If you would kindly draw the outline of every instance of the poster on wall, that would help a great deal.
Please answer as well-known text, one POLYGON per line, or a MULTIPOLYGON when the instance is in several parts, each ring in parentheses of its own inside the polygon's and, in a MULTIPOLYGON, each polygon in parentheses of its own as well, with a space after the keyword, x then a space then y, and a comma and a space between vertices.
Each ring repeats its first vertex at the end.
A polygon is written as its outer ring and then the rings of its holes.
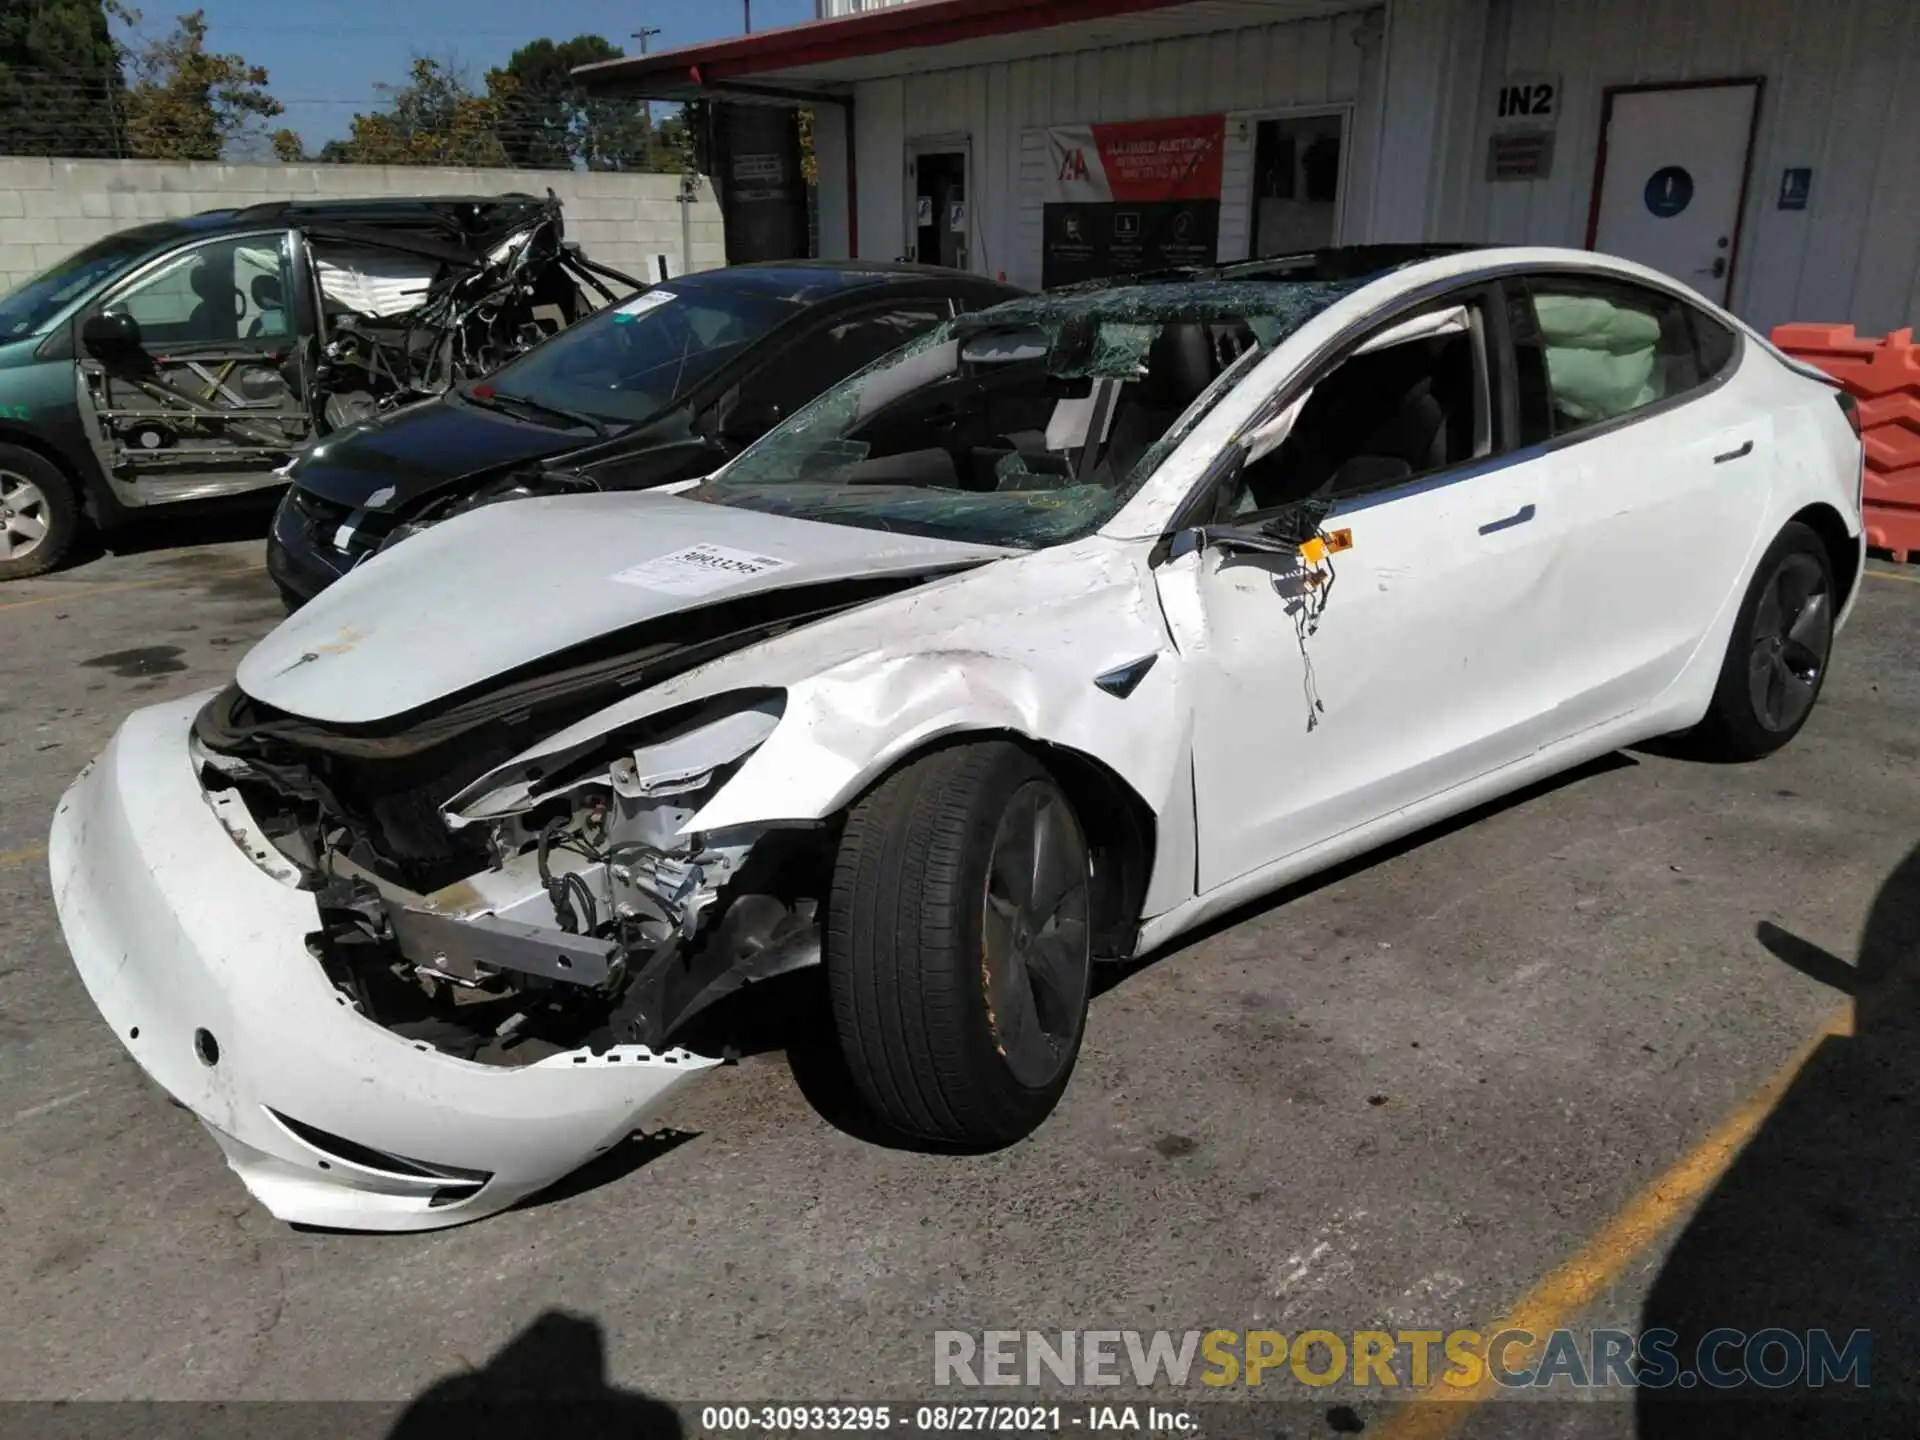
POLYGON ((1091 279, 1216 262, 1225 128, 1223 114, 1159 120, 1055 127, 1047 131, 1049 174, 1043 205, 1043 285, 1049 288, 1091 279))

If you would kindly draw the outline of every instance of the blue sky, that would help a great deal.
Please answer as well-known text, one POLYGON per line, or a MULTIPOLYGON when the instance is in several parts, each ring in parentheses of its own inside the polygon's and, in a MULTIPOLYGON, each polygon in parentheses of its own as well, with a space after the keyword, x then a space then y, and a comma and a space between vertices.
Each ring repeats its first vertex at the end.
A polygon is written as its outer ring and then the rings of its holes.
MULTIPOLYGON (((515 48, 542 35, 559 41, 584 33, 597 33, 634 54, 640 49, 631 34, 643 25, 664 31, 648 43, 655 49, 740 33, 743 21, 741 0, 403 0, 323 0, 314 4, 289 0, 178 0, 143 4, 144 33, 167 29, 176 10, 205 9, 210 49, 238 53, 269 70, 269 90, 287 106, 287 115, 272 123, 298 129, 310 148, 347 133, 352 115, 378 105, 375 83, 403 81, 412 58, 419 53, 464 66, 477 81, 489 67, 503 64, 515 48)), ((751 0, 755 31, 813 19, 813 0, 751 0)))

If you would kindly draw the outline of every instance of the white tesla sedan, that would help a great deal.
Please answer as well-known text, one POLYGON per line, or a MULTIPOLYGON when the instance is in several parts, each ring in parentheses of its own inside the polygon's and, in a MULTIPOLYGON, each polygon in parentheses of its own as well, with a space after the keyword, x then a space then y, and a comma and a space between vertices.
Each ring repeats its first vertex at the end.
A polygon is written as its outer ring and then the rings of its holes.
POLYGON ((1454 254, 1347 281, 1214 279, 1041 296, 958 319, 823 396, 717 474, 680 493, 566 494, 486 507, 381 553, 261 642, 225 691, 135 713, 60 803, 50 853, 60 919, 86 987, 137 1061, 204 1121, 249 1189, 283 1219, 363 1229, 427 1229, 498 1211, 620 1141, 650 1104, 709 1065, 734 991, 773 974, 822 963, 842 1050, 866 1101, 898 1130, 965 1147, 1010 1143, 1042 1122, 1069 1083, 1097 961, 1134 956, 1279 885, 1613 748, 1680 730, 1727 757, 1762 757, 1805 724, 1861 570, 1861 448, 1847 400, 1727 313, 1660 274, 1586 253, 1515 249, 1454 254))

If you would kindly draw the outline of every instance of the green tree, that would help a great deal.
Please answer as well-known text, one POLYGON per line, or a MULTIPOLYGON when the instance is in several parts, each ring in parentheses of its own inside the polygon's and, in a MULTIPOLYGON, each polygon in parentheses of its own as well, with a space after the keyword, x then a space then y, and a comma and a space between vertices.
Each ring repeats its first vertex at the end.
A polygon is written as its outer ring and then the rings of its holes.
POLYGON ((457 70, 429 57, 415 57, 407 85, 379 85, 389 108, 353 117, 349 140, 327 142, 320 159, 374 164, 500 166, 508 162, 498 136, 505 85, 500 93, 476 94, 457 70))
POLYGON ((105 0, 0 0, 0 154, 69 156, 79 158, 109 157, 126 153, 120 101, 124 84, 119 55, 109 30, 109 7, 105 0))
MULTIPOLYGON (((208 29, 203 10, 179 15, 176 29, 130 51, 129 62, 135 81, 125 98, 128 151, 137 158, 179 160, 218 160, 230 142, 254 123, 283 113, 284 107, 267 92, 268 71, 236 54, 211 53, 205 48, 208 29)), ((138 23, 138 11, 125 11, 128 20, 138 23)))
POLYGON ((581 65, 622 58, 625 51, 598 35, 584 34, 562 42, 541 38, 515 51, 504 68, 488 73, 489 92, 499 97, 502 117, 501 138, 509 163, 526 168, 581 168, 610 171, 661 169, 646 103, 631 99, 591 95, 572 78, 572 71, 581 65))
POLYGON ((272 148, 276 158, 284 163, 299 163, 307 160, 303 139, 297 132, 289 128, 281 128, 272 133, 271 140, 272 148))

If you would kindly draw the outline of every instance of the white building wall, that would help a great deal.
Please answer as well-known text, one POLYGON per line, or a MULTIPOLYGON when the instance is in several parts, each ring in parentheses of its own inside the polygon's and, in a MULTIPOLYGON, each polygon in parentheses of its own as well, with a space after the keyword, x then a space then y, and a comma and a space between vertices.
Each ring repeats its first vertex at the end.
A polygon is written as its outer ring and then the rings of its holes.
POLYGON ((1604 90, 1611 85, 1754 76, 1765 81, 1732 293, 1732 308, 1763 328, 1787 320, 1851 322, 1874 335, 1920 321, 1920 4, 1907 0, 1488 0, 1482 70, 1464 85, 1452 122, 1468 141, 1444 146, 1434 232, 1440 237, 1582 246, 1587 234, 1604 90), (1491 118, 1488 96, 1504 74, 1558 73, 1563 89, 1553 172, 1545 181, 1491 184, 1484 177, 1491 118), (1776 208, 1782 170, 1794 165, 1814 168, 1811 202, 1804 212, 1776 208))
POLYGON ((891 259, 906 253, 905 152, 911 142, 967 138, 970 152, 974 269, 1032 287, 1040 283, 1040 198, 1045 162, 1044 128, 1050 125, 1228 113, 1221 222, 1221 255, 1230 259, 1245 254, 1253 116, 1279 111, 1352 106, 1342 238, 1361 239, 1369 225, 1379 105, 1361 101, 1380 92, 1363 77, 1378 67, 1384 30, 1377 9, 864 82, 855 93, 860 254, 891 259))
MULTIPOLYGON (((1608 86, 1758 76, 1764 87, 1731 294, 1732 308, 1764 328, 1788 319, 1851 322, 1876 335, 1920 319, 1920 0, 1391 0, 1382 8, 1096 49, 860 83, 856 97, 860 253, 890 259, 906 250, 905 149, 911 140, 967 136, 971 147, 975 268, 1037 285, 1046 125, 1227 112, 1220 255, 1225 260, 1245 255, 1252 116, 1269 110, 1351 105, 1342 242, 1422 239, 1584 246, 1608 86), (1552 172, 1544 181, 1492 184, 1485 178, 1495 90, 1505 77, 1558 75, 1561 95, 1552 172), (1803 212, 1777 208, 1781 171, 1798 165, 1814 168, 1811 202, 1803 212)), ((1264 7, 1247 0, 1236 13, 1257 20, 1264 7)), ((863 0, 820 0, 837 11, 863 0)))
POLYGON ((821 19, 860 13, 903 3, 911 3, 911 0, 816 0, 816 16, 821 19))
POLYGON ((482 195, 553 190, 563 203, 566 233, 590 258, 644 280, 656 277, 656 256, 665 255, 672 274, 726 263, 720 209, 705 185, 688 221, 692 254, 683 265, 678 176, 665 175, 343 165, 231 165, 208 162, 99 161, 0 157, 0 291, 10 288, 94 240, 141 222, 272 201, 407 195, 482 195))

